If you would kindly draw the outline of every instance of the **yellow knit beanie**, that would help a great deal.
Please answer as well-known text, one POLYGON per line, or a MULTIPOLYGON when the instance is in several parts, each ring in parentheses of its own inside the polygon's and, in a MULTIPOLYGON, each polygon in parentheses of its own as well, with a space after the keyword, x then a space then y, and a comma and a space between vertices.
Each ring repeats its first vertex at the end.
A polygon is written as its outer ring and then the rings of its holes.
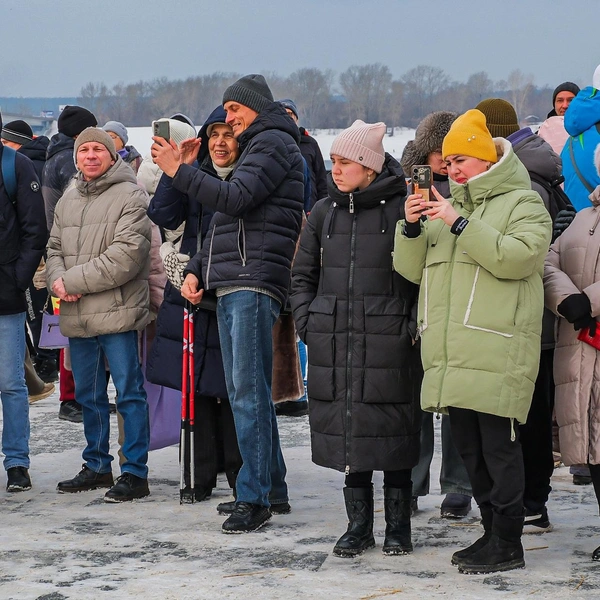
POLYGON ((495 144, 489 131, 486 126, 486 117, 480 110, 472 109, 455 119, 448 133, 443 140, 442 149, 442 153, 444 160, 447 156, 456 155, 461 155, 473 157, 494 163, 498 160, 495 144))

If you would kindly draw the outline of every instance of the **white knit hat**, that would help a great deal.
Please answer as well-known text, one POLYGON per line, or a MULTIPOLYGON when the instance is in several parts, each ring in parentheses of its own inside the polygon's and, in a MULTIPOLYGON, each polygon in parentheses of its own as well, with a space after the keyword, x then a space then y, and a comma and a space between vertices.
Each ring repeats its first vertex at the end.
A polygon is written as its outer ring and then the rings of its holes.
POLYGON ((339 156, 358 163, 379 173, 382 171, 385 158, 385 152, 382 141, 386 130, 386 125, 382 122, 371 124, 366 123, 361 120, 356 120, 351 126, 340 133, 335 139, 331 147, 330 154, 339 156))
POLYGON ((592 86, 597 89, 600 89, 600 65, 598 65, 595 70, 592 81, 592 86))

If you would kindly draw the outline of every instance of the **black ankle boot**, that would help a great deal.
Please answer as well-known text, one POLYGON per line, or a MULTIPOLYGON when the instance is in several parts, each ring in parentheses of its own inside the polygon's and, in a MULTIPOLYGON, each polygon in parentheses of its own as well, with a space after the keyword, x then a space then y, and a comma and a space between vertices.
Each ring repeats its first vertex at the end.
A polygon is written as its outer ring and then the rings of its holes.
POLYGON ((401 488, 384 487, 384 507, 386 526, 384 543, 382 549, 383 554, 388 555, 403 555, 412 552, 413 548, 411 540, 411 508, 412 486, 401 488))
POLYGON ((489 507, 480 507, 481 515, 481 522, 484 529, 484 535, 478 539, 468 547, 453 554, 451 560, 451 564, 456 565, 460 565, 469 556, 480 550, 482 548, 487 544, 492 534, 492 529, 493 511, 490 505, 489 507))
POLYGON ((464 559, 458 566, 460 573, 491 573, 521 568, 525 566, 523 549, 521 539, 524 517, 514 517, 493 513, 492 534, 487 544, 480 549, 464 559))
POLYGON ((592 554, 592 560, 596 561, 600 561, 600 547, 599 547, 595 549, 592 554))
POLYGON ((375 546, 373 534, 373 487, 351 488, 345 487, 343 491, 349 523, 347 531, 338 540, 333 550, 333 554, 340 557, 353 557, 359 555, 365 550, 375 546))

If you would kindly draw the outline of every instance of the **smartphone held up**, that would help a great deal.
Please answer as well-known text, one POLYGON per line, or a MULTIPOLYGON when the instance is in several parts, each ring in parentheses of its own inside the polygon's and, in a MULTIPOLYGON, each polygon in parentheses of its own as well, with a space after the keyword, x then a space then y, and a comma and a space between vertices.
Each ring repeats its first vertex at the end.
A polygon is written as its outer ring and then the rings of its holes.
POLYGON ((414 165, 412 168, 412 178, 413 194, 422 194, 423 200, 428 201, 431 199, 432 173, 432 168, 428 165, 414 165))
POLYGON ((170 140, 170 125, 168 121, 152 121, 153 133, 154 137, 161 137, 168 141, 170 140))

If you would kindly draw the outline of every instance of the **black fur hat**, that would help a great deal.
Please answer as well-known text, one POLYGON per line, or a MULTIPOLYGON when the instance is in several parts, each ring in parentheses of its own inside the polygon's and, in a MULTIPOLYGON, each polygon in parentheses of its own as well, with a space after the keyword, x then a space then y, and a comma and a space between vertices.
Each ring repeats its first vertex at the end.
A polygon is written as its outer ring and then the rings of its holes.
POLYGON ((446 111, 438 111, 428 114, 419 124, 415 133, 415 140, 408 143, 403 152, 401 160, 401 166, 406 176, 410 177, 411 170, 413 165, 422 164, 426 164, 428 155, 432 152, 437 151, 441 151, 443 140, 455 119, 459 116, 457 113, 446 111))

